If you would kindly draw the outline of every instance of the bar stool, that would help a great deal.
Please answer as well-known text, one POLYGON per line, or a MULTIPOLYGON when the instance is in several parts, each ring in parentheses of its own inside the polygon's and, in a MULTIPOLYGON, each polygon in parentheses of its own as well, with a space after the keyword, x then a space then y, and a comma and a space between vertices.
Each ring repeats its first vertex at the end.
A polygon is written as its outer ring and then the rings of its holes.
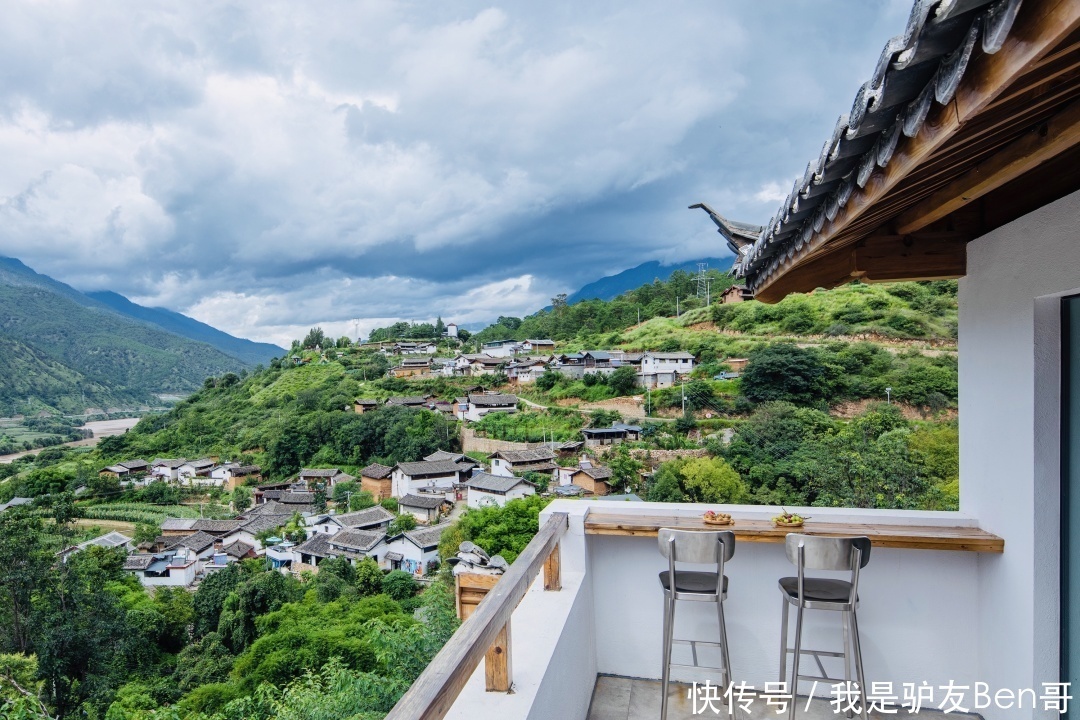
MULTIPOLYGON (((792 533, 786 536, 785 546, 787 557, 798 568, 798 576, 781 578, 779 584, 783 597, 780 682, 786 681, 787 654, 794 654, 790 683, 791 701, 789 708, 789 720, 794 720, 798 679, 820 680, 835 684, 838 679, 828 677, 820 657, 844 657, 845 681, 850 682, 850 667, 853 654, 859 688, 862 720, 867 720, 866 691, 856 612, 858 597, 859 572, 869 561, 871 543, 868 537, 821 537, 792 533), (802 649, 803 610, 826 610, 842 612, 844 650, 840 652, 802 649), (805 577, 806 569, 829 571, 850 571, 851 580, 805 577), (799 675, 800 654, 813 655, 821 675, 799 675), (797 606, 794 649, 787 648, 789 605, 797 606)), ((853 715, 849 709, 846 716, 853 715)))
POLYGON ((659 573, 659 580, 664 593, 664 628, 661 720, 666 720, 671 667, 688 667, 721 670, 724 688, 731 682, 730 661, 723 605, 727 595, 728 578, 724 574, 724 565, 734 555, 735 537, 731 531, 718 532, 684 531, 663 528, 658 535, 660 553, 668 560, 668 570, 659 573), (676 600, 716 602, 719 627, 720 642, 673 639, 676 600), (698 665, 697 645, 720 647, 722 668, 698 665), (690 644, 694 665, 671 663, 671 650, 674 643, 690 644), (716 571, 684 570, 676 568, 676 563, 696 565, 712 565, 716 571))

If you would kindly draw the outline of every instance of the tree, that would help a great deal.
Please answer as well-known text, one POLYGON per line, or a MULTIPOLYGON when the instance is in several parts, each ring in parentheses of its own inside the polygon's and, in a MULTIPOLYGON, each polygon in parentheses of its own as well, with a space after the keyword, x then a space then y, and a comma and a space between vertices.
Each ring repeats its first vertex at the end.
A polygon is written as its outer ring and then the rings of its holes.
POLYGON ((415 529, 417 524, 415 517, 409 513, 402 513, 392 521, 387 529, 387 533, 390 537, 415 529))
POLYGON ((352 495, 349 500, 349 511, 356 511, 372 507, 376 504, 373 496, 370 492, 361 490, 352 495))
POLYGON ((238 486, 233 491, 231 495, 231 501, 234 508, 237 512, 241 512, 247 509, 251 506, 252 498, 252 493, 249 488, 242 486, 238 486))
POLYGON ((302 589, 294 578, 272 571, 266 571, 257 574, 241 583, 226 598, 221 611, 218 630, 225 644, 234 652, 241 652, 257 638, 256 618, 281 608, 286 603, 296 601, 302 595, 302 589))
POLYGON ((377 594, 382 591, 382 584, 383 574, 375 560, 371 558, 365 558, 356 565, 356 577, 355 582, 358 592, 363 596, 368 596, 377 594))
POLYGON ((326 338, 323 330, 319 327, 315 327, 310 329, 308 333, 302 342, 302 347, 305 349, 313 349, 317 347, 324 347, 326 342, 326 338))
POLYGON ((632 366, 625 365, 618 368, 608 376, 607 383, 616 396, 623 396, 633 394, 639 390, 637 374, 632 366))
POLYGON ((200 584, 193 598, 194 624, 193 623, 194 634, 198 637, 217 630, 221 612, 227 596, 243 581, 243 571, 238 564, 230 564, 224 569, 208 574, 200 584))
POLYGON ((160 524, 150 523, 137 523, 135 529, 133 536, 133 542, 137 545, 144 543, 152 543, 161 533, 160 524))
POLYGON ((335 503, 339 503, 343 504, 347 502, 350 495, 360 491, 360 484, 353 480, 337 482, 334 486, 332 494, 332 499, 335 503))
POLYGON ((398 511, 399 505, 397 499, 392 497, 390 498, 385 498, 380 501, 380 505, 384 508, 390 511, 395 513, 398 511))
POLYGON ((740 384, 743 394, 753 402, 786 401, 801 405, 811 405, 826 399, 831 389, 828 371, 815 351, 787 343, 778 343, 760 348, 750 353, 749 361, 742 374, 740 384))
POLYGON ((682 479, 682 485, 687 495, 695 502, 733 504, 741 503, 747 495, 746 489, 739 475, 722 458, 707 458, 673 461, 677 464, 675 469, 682 479))
POLYGON ((418 589, 418 585, 412 575, 406 572, 399 570, 393 570, 382 578, 382 592, 397 601, 402 601, 414 596, 418 589))
POLYGON ((668 464, 662 464, 654 474, 653 482, 648 492, 647 498, 648 502, 683 502, 685 497, 680 487, 678 475, 668 464))
POLYGON ((436 338, 441 337, 446 334, 447 330, 445 325, 440 315, 434 326, 433 332, 436 338))
POLYGON ((608 464, 612 472, 611 485, 618 488, 628 487, 635 491, 639 490, 641 485, 641 478, 640 471, 645 467, 643 463, 633 458, 625 445, 620 444, 616 449, 614 456, 609 460, 608 464))
POLYGON ((32 598, 37 589, 43 584, 52 561, 52 556, 41 518, 30 514, 25 507, 14 507, 0 514, 0 617, 4 647, 26 653, 30 645, 32 598))

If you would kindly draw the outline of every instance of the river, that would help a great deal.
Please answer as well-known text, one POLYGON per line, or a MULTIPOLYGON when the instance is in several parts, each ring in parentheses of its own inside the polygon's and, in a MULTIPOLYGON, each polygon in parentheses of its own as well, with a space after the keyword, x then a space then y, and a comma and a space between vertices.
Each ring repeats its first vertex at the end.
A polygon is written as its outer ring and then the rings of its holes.
MULTIPOLYGON (((92 438, 64 443, 63 446, 73 447, 82 446, 94 446, 104 437, 122 434, 135 425, 142 418, 134 417, 86 422, 80 429, 90 430, 93 434, 92 438)), ((30 454, 35 454, 45 448, 38 448, 33 450, 4 455, 0 455, 0 463, 10 463, 20 457, 30 454)))

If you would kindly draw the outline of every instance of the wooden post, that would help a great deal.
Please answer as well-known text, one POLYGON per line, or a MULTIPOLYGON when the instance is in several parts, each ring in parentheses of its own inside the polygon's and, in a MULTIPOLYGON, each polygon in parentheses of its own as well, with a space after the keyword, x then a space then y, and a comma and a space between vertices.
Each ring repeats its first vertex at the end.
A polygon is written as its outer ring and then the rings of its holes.
POLYGON ((556 591, 561 590, 561 563, 560 544, 557 543, 552 550, 545 561, 544 568, 544 586, 546 591, 556 591))
POLYGON ((485 655, 485 668, 486 690, 490 692, 508 692, 512 684, 511 637, 510 622, 508 621, 498 634, 495 641, 485 655))
POLYGON ((464 573, 455 576, 457 613, 460 620, 465 621, 471 616, 485 596, 500 580, 501 576, 481 573, 464 573))

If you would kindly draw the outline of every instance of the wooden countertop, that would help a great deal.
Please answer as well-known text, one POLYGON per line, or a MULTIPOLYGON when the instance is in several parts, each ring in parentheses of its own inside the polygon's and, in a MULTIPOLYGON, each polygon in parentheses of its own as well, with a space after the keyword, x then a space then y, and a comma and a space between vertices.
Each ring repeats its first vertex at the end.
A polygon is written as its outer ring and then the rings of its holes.
POLYGON ((667 514, 641 514, 598 512, 590 511, 585 519, 585 534, 604 535, 656 537, 660 528, 710 531, 729 530, 734 532, 739 542, 782 543, 789 531, 824 536, 868 536, 876 547, 1004 553, 1004 539, 975 527, 852 523, 847 523, 810 519, 800 529, 784 529, 775 527, 770 520, 736 519, 733 525, 727 526, 706 525, 700 518, 667 514))

